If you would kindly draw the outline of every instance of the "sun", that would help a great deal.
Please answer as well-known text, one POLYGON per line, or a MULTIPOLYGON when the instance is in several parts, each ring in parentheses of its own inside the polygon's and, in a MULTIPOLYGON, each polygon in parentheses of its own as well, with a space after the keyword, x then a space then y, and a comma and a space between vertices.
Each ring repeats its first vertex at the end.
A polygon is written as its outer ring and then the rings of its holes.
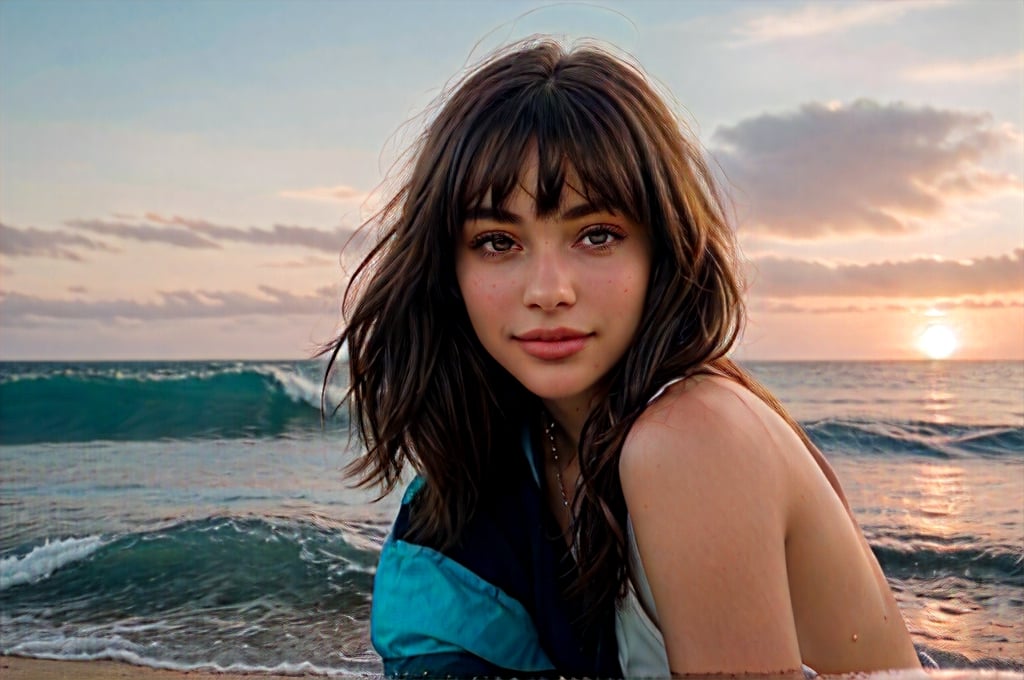
POLYGON ((918 348, 927 356, 932 359, 945 359, 951 356, 958 347, 958 339, 952 329, 947 325, 939 323, 933 323, 928 326, 918 339, 918 348))

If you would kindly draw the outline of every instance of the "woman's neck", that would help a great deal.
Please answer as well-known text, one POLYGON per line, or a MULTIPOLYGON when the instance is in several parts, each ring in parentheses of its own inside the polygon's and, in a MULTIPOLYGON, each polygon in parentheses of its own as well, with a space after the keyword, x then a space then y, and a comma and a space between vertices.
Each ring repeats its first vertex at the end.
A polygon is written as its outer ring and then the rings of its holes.
POLYGON ((590 395, 557 400, 544 400, 544 406, 561 431, 569 440, 574 451, 578 449, 583 426, 590 411, 591 399, 590 395))

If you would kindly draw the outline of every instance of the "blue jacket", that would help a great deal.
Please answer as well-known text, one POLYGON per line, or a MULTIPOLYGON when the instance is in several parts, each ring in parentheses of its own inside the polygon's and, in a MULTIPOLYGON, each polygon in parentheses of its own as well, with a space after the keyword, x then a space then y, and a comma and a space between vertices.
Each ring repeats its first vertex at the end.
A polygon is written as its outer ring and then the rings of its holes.
POLYGON ((457 545, 441 553, 407 538, 416 493, 423 483, 419 477, 409 486, 393 528, 383 547, 375 579, 371 618, 371 641, 383 660, 386 677, 429 677, 620 676, 615 644, 613 611, 591 626, 583 624, 583 602, 566 594, 576 566, 541 495, 539 468, 527 435, 523 437, 527 455, 515 464, 503 487, 484 497, 457 545))

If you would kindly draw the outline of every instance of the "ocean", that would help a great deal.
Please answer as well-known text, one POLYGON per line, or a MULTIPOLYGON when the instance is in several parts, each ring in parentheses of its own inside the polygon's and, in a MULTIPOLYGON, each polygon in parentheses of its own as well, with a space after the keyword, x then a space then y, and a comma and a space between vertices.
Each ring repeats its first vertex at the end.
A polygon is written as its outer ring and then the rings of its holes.
MULTIPOLYGON (((56 659, 116 659, 151 667, 374 676, 382 669, 369 641, 368 618, 376 557, 397 507, 397 494, 374 503, 375 493, 351 488, 340 470, 360 452, 343 411, 321 423, 319 408, 322 363, 288 362, 0 363, 0 654, 56 659)), ((750 363, 747 367, 779 396, 831 460, 899 602, 916 645, 946 668, 1024 669, 1024 363, 924 362, 750 363)))

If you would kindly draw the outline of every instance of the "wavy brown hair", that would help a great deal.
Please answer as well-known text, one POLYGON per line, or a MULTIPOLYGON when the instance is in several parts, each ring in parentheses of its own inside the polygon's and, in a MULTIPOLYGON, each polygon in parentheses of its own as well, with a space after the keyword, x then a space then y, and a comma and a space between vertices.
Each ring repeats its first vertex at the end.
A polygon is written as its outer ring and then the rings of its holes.
POLYGON ((379 484, 385 494, 393 489, 408 463, 426 480, 417 498, 413 529, 425 543, 441 547, 453 545, 487 491, 501 483, 504 462, 521 453, 513 448, 524 424, 534 424, 540 404, 484 351, 470 325, 455 276, 454 247, 468 213, 486 199, 500 207, 512 196, 533 153, 538 161, 536 204, 541 216, 558 208, 570 169, 580 181, 578 190, 594 207, 615 211, 651 230, 653 258, 644 310, 635 341, 606 377, 582 432, 578 454, 582 482, 574 531, 579 569, 577 585, 594 612, 605 611, 623 593, 628 573, 625 530, 626 509, 617 468, 623 441, 653 394, 668 380, 709 370, 725 374, 755 392, 784 417, 812 449, 806 436, 775 399, 727 356, 744 324, 743 288, 735 240, 712 175, 700 149, 638 65, 589 42, 569 49, 548 38, 534 38, 498 51, 440 97, 435 114, 413 148, 407 178, 371 223, 382 229, 381 239, 356 270, 343 299, 347 325, 331 347, 327 379, 342 347, 347 346, 350 381, 349 406, 368 453, 347 468, 364 485, 379 484))

